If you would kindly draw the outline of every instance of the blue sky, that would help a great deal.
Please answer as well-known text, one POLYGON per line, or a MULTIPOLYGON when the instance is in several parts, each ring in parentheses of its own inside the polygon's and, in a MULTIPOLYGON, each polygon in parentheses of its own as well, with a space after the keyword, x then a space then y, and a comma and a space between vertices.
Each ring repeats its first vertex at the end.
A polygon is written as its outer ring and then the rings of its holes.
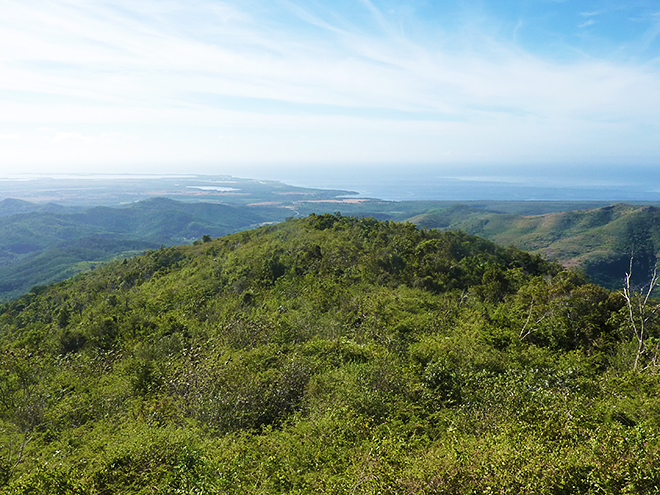
POLYGON ((0 0, 0 173, 92 171, 251 174, 279 169, 345 167, 431 167, 449 170, 478 166, 492 171, 502 167, 576 167, 656 165, 660 158, 660 5, 657 1, 573 0, 500 1, 254 0, 112 0, 0 0))

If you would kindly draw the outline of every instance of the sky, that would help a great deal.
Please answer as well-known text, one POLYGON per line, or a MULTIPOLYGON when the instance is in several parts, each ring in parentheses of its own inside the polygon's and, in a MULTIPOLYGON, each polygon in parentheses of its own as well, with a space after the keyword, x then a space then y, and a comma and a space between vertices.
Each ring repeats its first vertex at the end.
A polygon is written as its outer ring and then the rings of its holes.
POLYGON ((437 1, 343 0, 108 0, 0 0, 0 174, 61 172, 170 173, 228 173, 239 176, 275 174, 276 170, 377 170, 381 166, 403 171, 426 167, 448 171, 517 169, 521 171, 567 169, 591 171, 606 167, 620 171, 632 166, 652 167, 660 163, 660 3, 656 0, 457 0, 437 1))

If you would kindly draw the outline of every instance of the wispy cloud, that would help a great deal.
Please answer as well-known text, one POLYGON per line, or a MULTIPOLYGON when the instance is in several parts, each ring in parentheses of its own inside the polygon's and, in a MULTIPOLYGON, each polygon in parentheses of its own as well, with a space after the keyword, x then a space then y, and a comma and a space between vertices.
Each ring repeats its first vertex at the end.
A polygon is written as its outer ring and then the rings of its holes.
POLYGON ((648 48, 657 40, 660 35, 660 12, 656 12, 647 16, 646 19, 650 22, 650 26, 643 34, 641 42, 644 47, 648 48))
POLYGON ((90 136, 86 136, 80 133, 74 132, 58 132, 52 139, 52 143, 58 143, 74 141, 75 142, 81 141, 86 143, 91 142, 95 139, 90 136))
POLYGON ((598 11, 580 12, 581 17, 582 16, 585 17, 593 17, 598 16, 606 12, 608 10, 596 10, 598 11))
MULTIPOLYGON (((534 155, 534 148, 562 157, 576 153, 578 136, 584 136, 584 152, 613 153, 629 129, 657 130, 660 111, 660 73, 651 66, 590 57, 558 62, 518 45, 517 30, 526 23, 520 16, 512 40, 483 27, 488 19, 467 26, 432 26, 409 12, 406 21, 427 29, 404 30, 400 18, 381 7, 376 0, 362 0, 341 11, 331 4, 285 0, 251 3, 203 0, 193 2, 144 0, 140 2, 76 0, 24 2, 6 1, 0 21, 0 45, 15 48, 0 55, 0 123, 40 126, 51 125, 59 130, 48 141, 63 148, 79 144, 86 160, 95 152, 93 144, 106 145, 116 133, 138 136, 134 141, 117 138, 116 156, 123 160, 149 154, 154 159, 176 156, 199 160, 268 161, 312 161, 322 155, 329 160, 447 160, 473 160, 534 155), (596 150, 599 135, 610 142, 596 150), (295 137, 304 133, 309 136, 303 144, 295 137), (213 145, 217 141, 224 143, 219 152, 213 145)), ((580 27, 595 25, 599 11, 580 13, 586 20, 580 27)), ((646 32, 649 45, 657 38, 660 22, 646 32)), ((643 145, 652 154, 659 145, 649 141, 643 145)), ((25 149, 12 151, 18 160, 25 149)), ((42 144, 44 158, 52 151, 42 144)))
POLYGON ((582 23, 578 24, 579 29, 580 28, 583 28, 594 25, 598 21, 596 21, 593 19, 588 19, 588 20, 582 23))

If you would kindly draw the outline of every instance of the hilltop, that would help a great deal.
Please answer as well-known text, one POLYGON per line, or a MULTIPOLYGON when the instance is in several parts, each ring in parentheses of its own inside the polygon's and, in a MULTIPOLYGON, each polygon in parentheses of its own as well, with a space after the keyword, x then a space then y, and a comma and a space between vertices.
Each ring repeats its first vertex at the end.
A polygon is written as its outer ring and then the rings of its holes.
POLYGON ((3 180, 0 190, 0 241, 0 301, 10 300, 25 293, 32 287, 56 282, 114 259, 136 255, 148 249, 193 242, 206 235, 216 237, 270 223, 283 222, 286 218, 338 212, 346 216, 371 216, 380 220, 409 221, 421 227, 462 231, 542 255, 565 266, 583 270, 593 283, 615 290, 620 289, 634 252, 633 282, 641 285, 650 275, 660 246, 658 204, 613 205, 600 201, 387 201, 360 197, 352 191, 295 187, 280 182, 236 178, 228 176, 73 176, 36 176, 3 180))
POLYGON ((619 289, 629 265, 631 251, 635 253, 634 283, 641 283, 649 277, 660 245, 658 208, 651 206, 612 205, 576 210, 591 203, 472 202, 459 204, 428 201, 392 202, 369 200, 332 199, 333 191, 278 190, 278 183, 255 186, 247 180, 251 192, 231 193, 241 198, 242 203, 183 202, 159 197, 119 206, 61 206, 49 203, 41 204, 9 199, 0 202, 0 301, 15 298, 37 285, 43 285, 61 280, 110 260, 138 254, 148 249, 192 242, 206 235, 216 237, 266 224, 284 221, 286 217, 333 212, 360 216, 371 215, 381 220, 410 221, 422 227, 450 230, 460 230, 492 240, 502 245, 512 245, 560 262, 565 266, 583 269, 593 282, 611 289, 619 289), (277 196, 288 201, 253 201, 277 196))
POLYGON ((567 267, 580 267, 594 283, 613 289, 620 289, 632 255, 635 260, 634 274, 636 284, 648 280, 656 259, 656 253, 660 252, 660 208, 648 205, 631 205, 617 204, 597 208, 555 212, 538 215, 526 215, 496 212, 488 212, 465 205, 457 205, 449 208, 432 210, 408 219, 418 225, 430 228, 457 229, 492 240, 500 245, 510 245, 542 255, 547 259, 555 260, 567 267))
POLYGON ((241 232, 187 246, 154 249, 30 293, 0 308, 0 493, 8 493, 416 493, 648 493, 660 485, 660 438, 656 436, 660 403, 657 368, 658 324, 648 312, 630 319, 625 299, 535 255, 459 232, 420 230, 413 225, 323 214, 241 232), (647 317, 640 348, 631 327, 638 317, 647 317))

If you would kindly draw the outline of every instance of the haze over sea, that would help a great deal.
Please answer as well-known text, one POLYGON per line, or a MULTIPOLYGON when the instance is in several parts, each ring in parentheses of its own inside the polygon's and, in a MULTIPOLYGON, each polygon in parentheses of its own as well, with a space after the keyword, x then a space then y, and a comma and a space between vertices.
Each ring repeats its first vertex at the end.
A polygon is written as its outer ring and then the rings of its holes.
POLYGON ((541 170, 530 167, 527 171, 516 167, 500 167, 496 171, 474 167, 465 167, 461 170, 438 169, 433 167, 367 168, 341 168, 318 170, 300 170, 280 172, 269 177, 292 185, 308 187, 349 190, 357 192, 359 197, 365 197, 396 201, 431 200, 566 201, 583 201, 587 200, 620 202, 631 201, 660 201, 660 176, 654 168, 646 166, 614 167, 602 167, 591 170, 570 166, 545 167, 541 170))

